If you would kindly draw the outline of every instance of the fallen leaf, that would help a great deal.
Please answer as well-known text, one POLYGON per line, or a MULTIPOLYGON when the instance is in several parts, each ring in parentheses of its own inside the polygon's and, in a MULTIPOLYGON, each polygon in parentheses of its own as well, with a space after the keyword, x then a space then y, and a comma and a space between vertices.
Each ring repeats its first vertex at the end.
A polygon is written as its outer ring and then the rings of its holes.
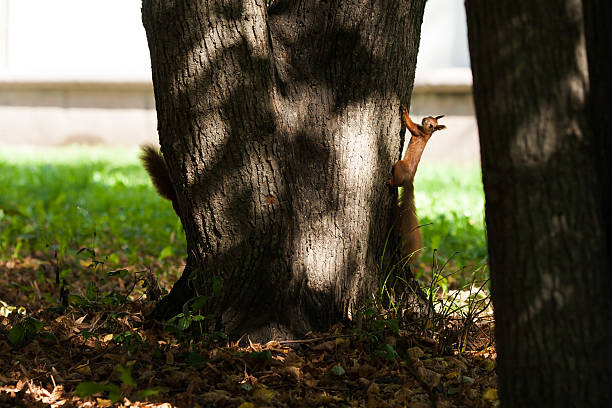
POLYGON ((298 381, 300 381, 302 376, 302 373, 299 367, 292 366, 288 366, 285 371, 298 381))
POLYGON ((446 361, 449 366, 460 370, 463 371, 467 370, 467 365, 463 362, 456 358, 452 356, 448 356, 450 357, 446 357, 446 361))
POLYGON ((208 403, 219 404, 224 402, 230 399, 231 396, 229 392, 222 390, 216 390, 208 392, 207 392, 202 395, 202 399, 206 402, 208 403))
POLYGON ((441 379, 441 375, 433 371, 423 367, 418 367, 417 372, 419 377, 430 389, 436 387, 440 383, 441 379))
POLYGON ((473 384, 475 382, 474 378, 472 378, 468 376, 463 376, 462 379, 463 382, 469 384, 473 384))
POLYGON ((497 400, 498 398, 498 390, 494 388, 488 388, 482 395, 482 400, 486 402, 491 403, 497 400))
POLYGON ((455 379, 457 379, 460 375, 461 373, 457 371, 452 371, 454 372, 450 372, 446 374, 445 373, 445 377, 450 380, 455 379))
POLYGON ((495 360, 486 358, 481 362, 480 366, 486 370, 487 371, 493 371, 496 365, 496 361, 495 360))
POLYGON ((370 383, 372 384, 368 387, 367 392, 368 395, 373 394, 378 395, 380 392, 380 390, 377 384, 375 383, 370 383))
POLYGON ((331 340, 319 344, 312 347, 313 350, 320 351, 331 351, 335 350, 336 344, 335 340, 331 340))
POLYGON ((425 355, 425 354, 421 348, 417 347, 414 347, 407 349, 406 352, 410 358, 415 359, 415 360, 425 355))
POLYGON ((76 366, 75 369, 76 372, 83 375, 91 375, 91 369, 87 363, 83 364, 81 364, 76 366))
POLYGON ((274 391, 264 388, 259 388, 253 392, 253 399, 266 403, 270 401, 274 398, 276 394, 274 391))
POLYGON ((96 398, 96 401, 99 407, 111 407, 112 405, 112 401, 108 399, 98 398, 100 397, 96 398))
POLYGON ((350 347, 351 343, 349 338, 337 338, 335 341, 336 348, 337 347, 341 348, 346 347, 350 347))
POLYGON ((174 356, 172 352, 168 351, 167 353, 166 351, 166 364, 170 365, 174 364, 174 356))

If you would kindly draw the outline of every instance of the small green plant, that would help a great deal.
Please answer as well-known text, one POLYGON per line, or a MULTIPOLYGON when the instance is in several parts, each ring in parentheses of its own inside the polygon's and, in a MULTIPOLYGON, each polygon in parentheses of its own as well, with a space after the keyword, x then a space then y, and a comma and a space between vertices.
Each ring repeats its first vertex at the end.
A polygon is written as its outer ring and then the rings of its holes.
POLYGON ((438 264, 437 251, 434 250, 432 262, 432 277, 429 284, 423 286, 423 290, 427 294, 428 308, 428 314, 420 321, 423 336, 428 332, 436 333, 440 346, 440 353, 445 354, 451 353, 454 345, 461 352, 465 351, 469 332, 479 318, 488 308, 490 304, 490 297, 486 290, 488 280, 477 282, 477 276, 486 275, 486 271, 482 271, 485 267, 483 266, 473 272, 471 281, 456 290, 448 291, 448 278, 457 272, 443 273, 452 258, 448 260, 442 265, 438 264))
MULTIPOLYGON (((354 331, 360 340, 368 343, 372 351, 370 355, 372 359, 394 360, 398 355, 393 346, 385 341, 388 334, 399 335, 401 321, 397 318, 397 314, 393 308, 385 309, 380 301, 375 301, 361 311, 360 316, 360 328, 354 331)), ((391 305, 395 307, 399 305, 391 305)))
POLYGON ((9 343, 14 346, 23 345, 31 341, 40 336, 52 341, 56 342, 57 340, 54 334, 50 332, 42 330, 43 324, 41 321, 30 316, 27 316, 12 327, 8 334, 9 343))
POLYGON ((394 360, 398 357, 398 354, 394 348, 394 347, 387 343, 384 343, 379 346, 376 350, 373 355, 374 358, 378 358, 389 361, 394 360))
MULTIPOLYGON (((457 268, 453 255, 440 263, 438 251, 434 249, 432 258, 431 269, 428 280, 421 272, 418 283, 412 281, 412 271, 408 267, 403 259, 393 265, 383 259, 387 255, 384 251, 379 265, 381 270, 385 270, 378 294, 361 314, 362 320, 367 322, 366 333, 371 343, 378 345, 375 355, 382 358, 391 358, 395 349, 382 341, 385 332, 397 333, 412 322, 420 326, 420 336, 437 339, 437 353, 447 354, 456 349, 464 352, 467 342, 468 334, 479 318, 487 309, 490 303, 489 297, 486 293, 487 280, 478 282, 477 277, 487 275, 485 266, 472 270, 470 280, 455 291, 450 288, 452 276, 461 273, 466 280, 468 268, 457 268), (453 265, 453 270, 446 272, 449 265, 453 265), (420 286, 415 288, 415 283, 420 286)), ((453 279, 454 284, 460 280, 453 279)))
POLYGON ((80 382, 77 386, 74 392, 75 395, 82 398, 91 396, 96 394, 103 393, 107 393, 109 399, 114 403, 118 402, 121 398, 121 389, 118 385, 112 384, 108 384, 92 382, 80 382))
MULTIPOLYGON (((223 283, 222 278, 215 276, 210 278, 207 285, 210 289, 210 295, 202 295, 194 297, 186 301, 183 305, 182 312, 174 316, 165 322, 164 328, 166 331, 182 336, 187 333, 188 329, 192 328, 191 333, 195 333, 192 327, 193 322, 198 324, 198 336, 205 341, 214 341, 219 338, 220 332, 215 332, 209 333, 205 323, 211 321, 215 317, 211 314, 206 314, 205 311, 210 307, 211 301, 220 296, 222 291, 223 283)), ((197 274, 194 270, 189 279, 191 280, 196 279, 197 274)))
POLYGON ((168 391, 166 387, 158 387, 148 388, 138 391, 136 382, 133 378, 132 373, 133 367, 126 367, 119 365, 114 368, 123 387, 112 383, 84 382, 79 383, 75 389, 74 394, 82 398, 88 397, 97 394, 105 394, 112 403, 116 403, 121 400, 122 395, 130 396, 133 399, 144 399, 168 391))
MULTIPOLYGON (((70 306, 86 310, 91 309, 96 310, 103 306, 117 307, 126 304, 129 300, 136 286, 139 282, 143 284, 157 285, 154 278, 149 271, 145 270, 131 272, 123 268, 107 271, 107 264, 114 254, 109 255, 105 258, 98 257, 95 249, 84 247, 77 251, 78 258, 88 271, 88 276, 99 280, 96 282, 92 281, 88 283, 84 294, 72 293, 67 296, 67 302, 70 306), (128 288, 122 292, 115 290, 101 292, 97 283, 103 283, 109 278, 123 280, 121 287, 128 288)), ((57 280, 60 282, 60 293, 62 288, 65 288, 65 292, 68 293, 68 286, 66 282, 69 274, 72 270, 67 269, 58 274, 57 280)), ((112 263, 117 263, 115 258, 112 263)))
POLYGON ((183 311, 170 319, 166 322, 165 329, 167 332, 181 333, 187 330, 194 322, 198 323, 200 335, 204 334, 205 330, 202 324, 204 321, 212 318, 212 316, 201 315, 199 311, 203 309, 209 301, 209 296, 198 296, 188 300, 183 306, 183 311))
POLYGON ((121 345, 130 352, 132 352, 138 347, 144 344, 141 336, 135 331, 126 330, 113 336, 112 341, 116 342, 116 343, 121 345))

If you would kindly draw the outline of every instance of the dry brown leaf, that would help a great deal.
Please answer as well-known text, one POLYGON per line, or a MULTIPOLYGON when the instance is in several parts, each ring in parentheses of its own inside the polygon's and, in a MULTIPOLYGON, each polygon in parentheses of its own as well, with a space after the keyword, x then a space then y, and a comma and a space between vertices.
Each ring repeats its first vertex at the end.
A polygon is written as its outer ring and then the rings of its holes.
POLYGON ((415 346, 406 350, 406 352, 411 359, 417 360, 425 355, 424 351, 420 348, 415 346))
POLYGON ((334 351, 336 347, 336 343, 335 340, 330 340, 325 342, 324 342, 311 347, 313 350, 318 351, 334 351))
POLYGON ((87 314, 86 314, 73 322, 75 323, 73 324, 80 325, 81 325, 87 316, 87 314))
POLYGON ((302 377, 302 372, 300 369, 300 368, 294 366, 290 366, 285 368, 285 372, 295 379, 295 380, 300 381, 302 377))
POLYGON ((423 367, 417 367, 417 373, 419 377, 430 389, 436 387, 440 383, 442 376, 434 371, 428 369, 423 367))
POLYGON ((219 404, 223 403, 227 401, 231 398, 231 394, 224 390, 215 390, 202 394, 202 400, 208 403, 219 404))
POLYGON ((374 382, 372 383, 371 383, 367 390, 367 394, 370 395, 374 394, 375 395, 381 394, 380 393, 380 389, 378 385, 374 382))

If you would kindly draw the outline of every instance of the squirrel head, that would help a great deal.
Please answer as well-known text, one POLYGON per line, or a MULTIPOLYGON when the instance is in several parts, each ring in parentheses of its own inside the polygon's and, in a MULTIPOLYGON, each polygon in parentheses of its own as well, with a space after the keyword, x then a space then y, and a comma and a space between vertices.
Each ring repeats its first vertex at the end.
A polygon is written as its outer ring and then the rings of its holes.
POLYGON ((421 124, 422 128, 426 133, 431 134, 436 131, 439 130, 445 129, 447 127, 444 125, 438 125, 438 119, 439 119, 445 116, 444 115, 440 115, 435 117, 429 116, 422 119, 422 123, 421 124))

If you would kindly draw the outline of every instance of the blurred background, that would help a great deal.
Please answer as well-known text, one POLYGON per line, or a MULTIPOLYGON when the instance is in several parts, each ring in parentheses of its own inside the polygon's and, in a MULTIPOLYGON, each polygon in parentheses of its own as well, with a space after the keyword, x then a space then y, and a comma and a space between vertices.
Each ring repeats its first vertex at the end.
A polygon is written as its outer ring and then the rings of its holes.
MULTIPOLYGON (((140 14, 141 0, 108 0, 103 2, 91 0, 0 0, 0 145, 60 146, 74 144, 118 146, 135 146, 148 141, 157 141, 155 108, 152 88, 148 48, 140 14)), ((429 0, 426 7, 411 112, 417 119, 432 114, 447 114, 443 122, 449 127, 442 138, 432 138, 424 157, 454 162, 478 162, 478 143, 471 96, 471 76, 463 1, 457 0, 429 0)))

